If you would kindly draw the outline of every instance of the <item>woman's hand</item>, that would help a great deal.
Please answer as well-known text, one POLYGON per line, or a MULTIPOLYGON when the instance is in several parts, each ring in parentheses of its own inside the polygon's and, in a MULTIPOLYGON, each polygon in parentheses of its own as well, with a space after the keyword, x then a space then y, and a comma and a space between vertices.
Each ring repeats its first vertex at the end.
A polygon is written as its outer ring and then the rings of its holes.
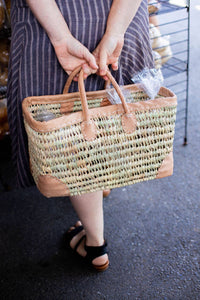
MULTIPOLYGON (((94 57, 86 47, 80 43, 77 39, 73 37, 63 16, 60 11, 55 0, 26 0, 33 13, 44 29, 48 35, 52 44, 54 48, 58 59, 61 65, 68 75, 78 66, 84 64, 88 70, 89 68, 89 73, 93 73, 97 71, 98 67, 94 57)), ((89 75, 85 72, 85 78, 89 75)))
MULTIPOLYGON (((81 65, 83 65, 85 70, 84 74, 84 78, 86 78, 89 74, 93 73, 97 73, 96 72, 98 68, 94 55, 91 54, 89 50, 70 34, 66 38, 59 41, 56 41, 56 43, 53 43, 54 48, 58 59, 62 67, 66 72, 68 75, 77 67, 81 65)), ((73 80, 77 81, 77 75, 73 80)))
POLYGON ((113 70, 118 70, 118 61, 124 42, 124 36, 126 31, 128 27, 135 15, 139 7, 142 0, 113 0, 107 21, 105 34, 97 47, 93 53, 100 68, 99 73, 102 77, 103 75, 105 80, 107 76, 105 76, 108 64, 111 64, 113 70))
POLYGON ((94 49, 93 54, 96 59, 96 61, 99 66, 99 75, 104 77, 102 78, 107 79, 105 75, 109 64, 111 66, 113 70, 117 70, 118 68, 118 61, 124 42, 124 37, 125 36, 116 34, 116 35, 105 33, 105 34, 95 50, 94 49))

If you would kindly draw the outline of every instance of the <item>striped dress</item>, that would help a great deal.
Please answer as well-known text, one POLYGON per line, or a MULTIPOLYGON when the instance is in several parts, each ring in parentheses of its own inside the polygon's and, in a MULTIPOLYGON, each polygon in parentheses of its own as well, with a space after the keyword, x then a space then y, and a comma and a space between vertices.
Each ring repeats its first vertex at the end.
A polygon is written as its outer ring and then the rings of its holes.
MULTIPOLYGON (((57 59, 53 48, 46 33, 34 17, 25 0, 12 0, 11 12, 12 32, 8 82, 8 116, 12 146, 13 162, 17 172, 17 186, 26 187, 34 184, 33 179, 30 173, 27 140, 22 117, 22 108, 21 103, 24 98, 30 96, 61 94, 65 83, 67 79, 67 75, 61 67, 57 59)), ((105 31, 107 18, 112 4, 112 0, 56 0, 57 3, 67 23, 72 34, 92 52, 96 47, 101 39, 105 31)), ((131 78, 134 74, 146 67, 153 68, 153 60, 149 36, 149 25, 147 5, 147 0, 143 0, 125 35, 125 41, 119 61, 119 71, 111 72, 120 85, 132 83, 131 78)), ((87 91, 103 89, 104 85, 103 79, 95 75, 87 77, 85 84, 87 91)), ((73 82, 69 92, 77 91, 77 83, 73 82)))

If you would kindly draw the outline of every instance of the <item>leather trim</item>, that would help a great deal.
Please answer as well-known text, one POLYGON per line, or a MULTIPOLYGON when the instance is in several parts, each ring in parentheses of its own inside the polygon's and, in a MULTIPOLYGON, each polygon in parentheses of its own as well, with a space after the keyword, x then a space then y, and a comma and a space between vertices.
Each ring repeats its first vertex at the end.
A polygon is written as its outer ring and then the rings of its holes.
POLYGON ((70 196, 70 192, 67 186, 62 182, 58 179, 50 175, 39 175, 37 183, 37 187, 42 194, 48 198, 53 197, 70 196))
POLYGON ((130 114, 123 114, 122 117, 122 126, 124 131, 128 134, 134 132, 136 129, 137 124, 137 120, 135 116, 136 115, 130 114))
POLYGON ((81 124, 81 131, 85 139, 85 140, 90 141, 94 140, 96 138, 97 134, 97 130, 95 122, 92 120, 88 120, 90 121, 83 121, 81 124))
POLYGON ((60 108, 61 115, 62 114, 67 114, 73 112, 74 102, 75 101, 71 101, 67 103, 61 103, 60 108))
MULTIPOLYGON (((80 100, 79 97, 76 97, 76 98, 68 100, 70 102, 62 103, 60 105, 60 110, 61 114, 68 114, 72 112, 73 112, 74 108, 74 102, 80 100)), ((100 106, 106 106, 111 105, 110 101, 108 99, 104 98, 103 98, 99 105, 100 106)), ((87 97, 88 101, 92 100, 93 98, 91 97, 87 97)))
POLYGON ((158 171, 156 178, 157 179, 165 177, 170 176, 173 174, 173 152, 170 152, 165 158, 162 163, 158 171))
MULTIPOLYGON (((36 96, 25 98, 22 103, 24 118, 31 128, 38 132, 47 132, 62 128, 65 126, 69 126, 83 121, 83 115, 82 111, 77 112, 65 115, 61 117, 51 120, 47 122, 41 122, 34 120, 29 111, 29 105, 35 104, 60 103, 62 107, 62 103, 66 103, 73 100, 79 96, 78 92, 74 93, 70 93, 65 95, 45 96, 36 97, 36 96)), ((167 89, 162 86, 158 94, 166 98, 159 98, 152 100, 136 102, 137 103, 129 103, 127 104, 129 108, 130 112, 143 111, 157 109, 162 107, 175 106, 177 105, 177 98, 174 93, 167 89)), ((116 105, 102 106, 100 107, 89 109, 90 113, 90 118, 93 118, 101 116, 109 116, 119 114, 125 112, 121 103, 116 105)), ((102 91, 90 92, 86 92, 87 98, 92 97, 98 98, 99 97, 106 98, 107 94, 107 91, 103 90, 102 91)), ((134 91, 139 91, 138 87, 134 85, 128 85, 123 88, 134 91)))

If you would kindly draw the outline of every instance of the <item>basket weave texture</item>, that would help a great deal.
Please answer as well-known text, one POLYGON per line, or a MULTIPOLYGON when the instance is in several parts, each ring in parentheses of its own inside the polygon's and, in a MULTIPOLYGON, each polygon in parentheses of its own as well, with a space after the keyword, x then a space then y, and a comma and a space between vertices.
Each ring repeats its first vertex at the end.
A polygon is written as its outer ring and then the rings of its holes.
POLYGON ((83 135, 81 124, 84 120, 79 92, 65 95, 33 97, 26 98, 23 102, 24 122, 28 137, 31 171, 38 188, 47 197, 55 196, 74 195, 119 187, 128 185, 143 181, 157 178, 159 171, 165 160, 173 150, 173 143, 176 114, 176 96, 170 91, 162 87, 156 100, 147 100, 147 96, 134 85, 123 87, 131 92, 128 105, 129 113, 133 113, 136 120, 136 129, 129 133, 125 132, 121 122, 124 111, 122 104, 109 105, 106 90, 86 93, 90 115, 96 127, 96 137, 88 141, 83 135), (36 121, 37 113, 45 109, 55 114, 56 118, 47 122, 36 121))

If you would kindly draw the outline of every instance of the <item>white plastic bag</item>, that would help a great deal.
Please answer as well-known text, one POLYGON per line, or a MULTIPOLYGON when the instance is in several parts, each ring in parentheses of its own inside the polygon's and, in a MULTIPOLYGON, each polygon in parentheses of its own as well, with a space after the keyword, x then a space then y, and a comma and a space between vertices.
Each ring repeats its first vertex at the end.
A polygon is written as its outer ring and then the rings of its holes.
POLYGON ((150 69, 146 68, 134 76, 131 80, 136 84, 137 84, 139 88, 143 90, 149 97, 150 99, 154 99, 158 93, 163 82, 164 81, 162 73, 160 69, 150 69))

